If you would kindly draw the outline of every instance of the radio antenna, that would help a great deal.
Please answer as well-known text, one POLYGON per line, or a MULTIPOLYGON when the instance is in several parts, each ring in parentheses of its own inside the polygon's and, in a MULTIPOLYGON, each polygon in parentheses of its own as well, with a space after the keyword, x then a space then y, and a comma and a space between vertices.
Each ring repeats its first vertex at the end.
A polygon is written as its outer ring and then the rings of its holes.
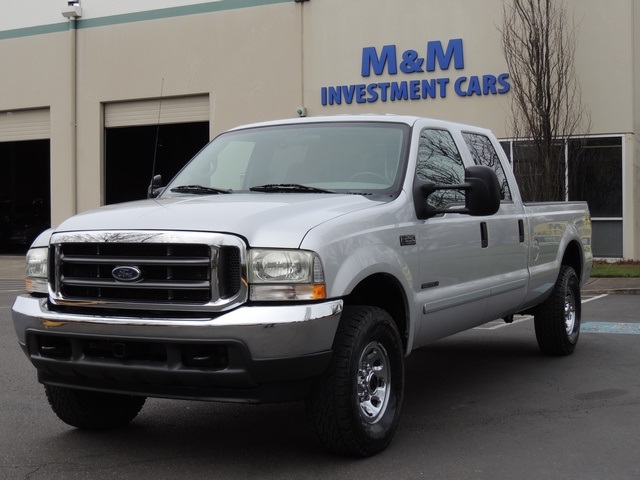
POLYGON ((159 140, 159 135, 161 116, 161 112, 163 96, 164 82, 164 76, 161 83, 161 89, 159 103, 157 123, 154 151, 152 167, 152 180, 155 173, 156 163, 158 146, 159 140))
POLYGON ((153 191, 155 187, 154 182, 155 178, 156 166, 157 154, 159 143, 159 135, 161 116, 161 112, 163 96, 164 84, 164 76, 161 83, 161 89, 159 101, 158 116, 157 120, 156 133, 153 158, 152 164, 151 181, 148 190, 148 197, 155 196, 153 191))

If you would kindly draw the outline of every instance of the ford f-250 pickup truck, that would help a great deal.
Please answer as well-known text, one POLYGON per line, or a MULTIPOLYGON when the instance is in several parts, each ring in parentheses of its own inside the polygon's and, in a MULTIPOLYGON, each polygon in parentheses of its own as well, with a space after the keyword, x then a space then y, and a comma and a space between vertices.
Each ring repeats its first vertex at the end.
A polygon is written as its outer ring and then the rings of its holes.
POLYGON ((545 354, 569 355, 577 344, 581 313, 580 287, 589 277, 592 263, 590 215, 584 203, 523 204, 509 164, 494 135, 485 129, 424 118, 368 115, 294 119, 250 125, 221 134, 206 146, 165 188, 154 178, 149 199, 78 214, 40 236, 27 254, 27 294, 17 297, 12 310, 19 343, 36 369, 53 411, 65 422, 78 428, 103 429, 127 424, 138 414, 147 396, 251 403, 306 400, 309 416, 322 444, 331 451, 359 456, 373 455, 390 445, 398 424, 403 399, 404 359, 413 350, 435 340, 502 318, 509 322, 519 313, 533 314, 538 345, 545 354))

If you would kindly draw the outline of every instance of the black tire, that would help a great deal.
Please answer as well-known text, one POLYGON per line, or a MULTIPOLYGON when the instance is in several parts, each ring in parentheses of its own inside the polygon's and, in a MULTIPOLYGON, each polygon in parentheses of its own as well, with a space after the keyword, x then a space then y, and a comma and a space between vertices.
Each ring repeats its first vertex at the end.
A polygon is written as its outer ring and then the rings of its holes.
POLYGON ((322 445, 333 453, 363 457, 371 456, 385 449, 391 442, 397 428, 403 399, 404 381, 404 357, 402 343, 396 326, 389 314, 380 308, 361 306, 345 307, 333 346, 333 358, 327 371, 317 380, 307 401, 307 411, 322 445))
POLYGON ((93 430, 104 430, 123 426, 131 422, 140 411, 145 402, 145 397, 79 390, 63 387, 45 385, 46 394, 51 408, 62 421, 77 428, 93 430))
POLYGON ((563 356, 570 355, 574 351, 579 337, 581 317, 581 298, 579 280, 573 268, 563 265, 551 295, 545 302, 538 307, 534 319, 536 337, 540 350, 547 355, 563 356))

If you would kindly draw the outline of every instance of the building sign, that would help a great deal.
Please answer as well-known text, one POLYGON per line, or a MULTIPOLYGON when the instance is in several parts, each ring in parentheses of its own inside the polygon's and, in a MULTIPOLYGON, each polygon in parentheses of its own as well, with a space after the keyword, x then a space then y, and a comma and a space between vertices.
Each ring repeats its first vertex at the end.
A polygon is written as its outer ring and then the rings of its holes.
POLYGON ((323 106, 342 104, 425 100, 445 97, 452 93, 460 97, 467 97, 505 94, 510 90, 509 73, 474 75, 447 75, 451 66, 456 71, 464 70, 464 52, 462 39, 450 39, 445 48, 441 41, 429 41, 424 51, 410 50, 400 51, 393 45, 385 45, 379 49, 375 47, 366 47, 362 49, 361 76, 366 79, 364 83, 321 87, 321 102, 323 106), (375 77, 401 75, 402 79, 395 81, 376 81, 375 77))

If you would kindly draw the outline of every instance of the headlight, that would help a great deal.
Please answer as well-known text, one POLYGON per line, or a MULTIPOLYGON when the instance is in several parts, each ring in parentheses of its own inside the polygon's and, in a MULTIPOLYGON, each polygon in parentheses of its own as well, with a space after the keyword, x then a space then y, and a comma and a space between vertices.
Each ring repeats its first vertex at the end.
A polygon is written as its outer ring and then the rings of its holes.
POLYGON ((300 250, 286 250, 254 249, 249 252, 249 269, 250 299, 257 301, 269 300, 273 301, 294 300, 316 300, 326 298, 323 269, 318 255, 313 252, 300 250))
POLYGON ((47 284, 48 260, 48 248, 44 247, 40 247, 38 248, 33 248, 28 251, 26 257, 26 276, 25 280, 26 290, 31 293, 48 293, 47 284))

